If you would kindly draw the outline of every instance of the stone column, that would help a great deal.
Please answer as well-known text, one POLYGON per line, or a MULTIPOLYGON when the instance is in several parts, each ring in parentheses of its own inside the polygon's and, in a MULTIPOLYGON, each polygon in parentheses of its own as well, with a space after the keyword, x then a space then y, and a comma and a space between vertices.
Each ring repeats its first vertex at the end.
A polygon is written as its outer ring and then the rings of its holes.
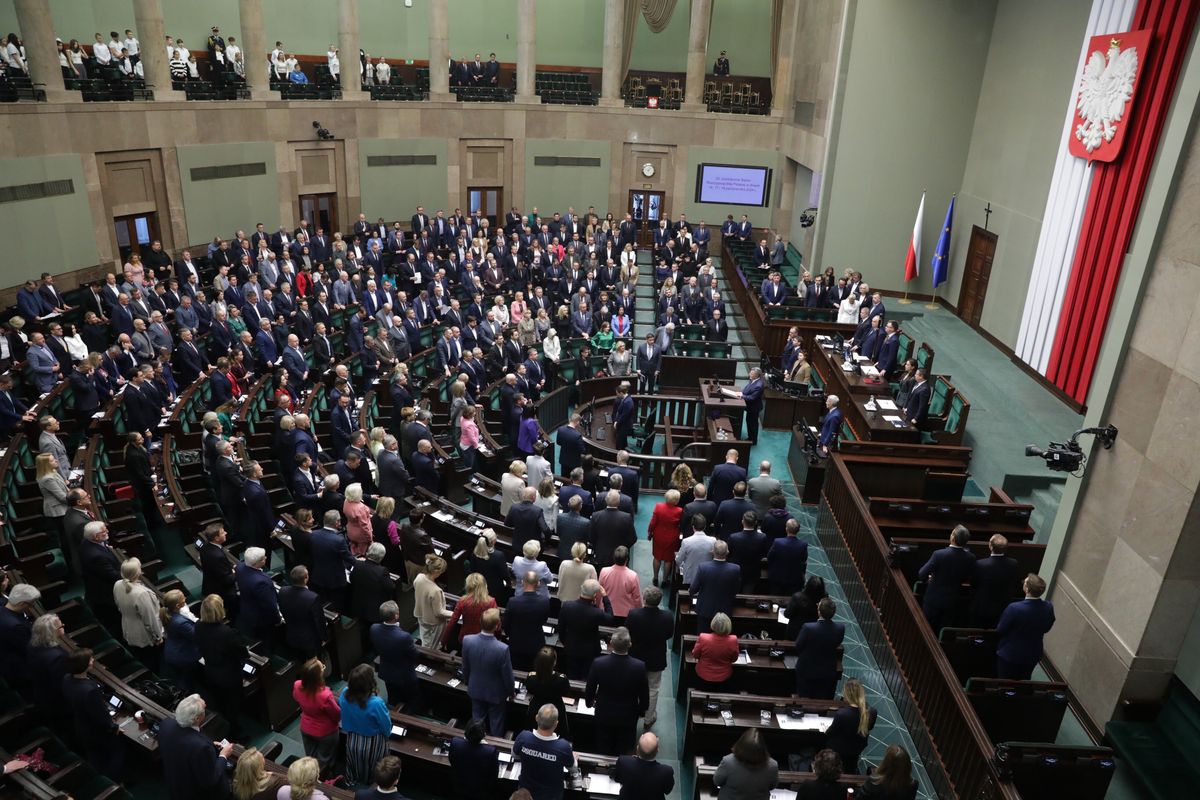
POLYGON ((600 105, 609 106, 621 106, 620 90, 623 77, 621 73, 623 40, 623 18, 625 2, 630 0, 605 0, 604 50, 603 55, 600 105))
POLYGON ((799 6, 798 0, 783 0, 777 51, 778 55, 772 78, 772 115, 790 115, 793 103, 793 77, 795 70, 794 55, 796 51, 796 42, 798 27, 797 21, 799 6))
POLYGON ((155 101, 181 101, 185 99, 184 93, 173 89, 169 73, 168 62, 163 43, 165 39, 165 27, 161 0, 134 0, 134 14, 136 33, 142 45, 140 49, 140 58, 147 87, 153 90, 155 101))
POLYGON ((703 86, 706 73, 708 41, 713 0, 692 0, 689 39, 686 70, 685 99, 683 110, 703 111, 703 86))
POLYGON ((536 68, 536 0, 518 0, 517 21, 517 101, 536 102, 535 90, 536 68))
POLYGON ((267 68, 267 62, 269 51, 265 38, 261 0, 239 0, 239 11, 246 84, 252 99, 272 99, 272 93, 270 89, 267 68))
POLYGON ((443 101, 451 99, 449 84, 448 0, 431 0, 428 19, 429 33, 430 99, 443 101))
POLYGON ((363 99, 364 95, 359 71, 360 59, 358 0, 338 0, 338 38, 339 56, 341 63, 340 81, 343 99, 363 99))
POLYGON ((65 88, 57 56, 55 38, 48 0, 15 0, 16 19, 26 50, 27 66, 34 88, 44 89, 47 102, 63 102, 79 98, 77 94, 68 92, 65 88))

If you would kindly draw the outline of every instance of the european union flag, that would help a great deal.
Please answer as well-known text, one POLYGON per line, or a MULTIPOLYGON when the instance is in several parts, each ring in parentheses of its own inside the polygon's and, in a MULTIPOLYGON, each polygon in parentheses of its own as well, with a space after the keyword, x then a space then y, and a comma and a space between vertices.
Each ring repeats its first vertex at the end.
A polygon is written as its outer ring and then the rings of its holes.
POLYGON ((955 200, 956 196, 952 196, 938 240, 932 261, 933 275, 933 284, 934 288, 947 280, 948 264, 955 200))

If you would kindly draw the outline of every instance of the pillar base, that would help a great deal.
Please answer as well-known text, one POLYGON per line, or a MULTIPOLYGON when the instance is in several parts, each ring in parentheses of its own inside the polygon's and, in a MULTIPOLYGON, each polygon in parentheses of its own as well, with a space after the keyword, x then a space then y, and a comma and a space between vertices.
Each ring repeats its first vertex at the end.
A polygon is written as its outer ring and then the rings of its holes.
POLYGON ((436 92, 432 90, 429 93, 429 100, 433 102, 455 102, 456 96, 452 93, 448 91, 446 92, 436 92))
POLYGON ((361 101, 370 99, 370 93, 364 91, 360 88, 350 89, 342 88, 341 92, 342 100, 348 100, 361 101))
POLYGON ((623 108, 625 104, 623 98, 606 98, 602 97, 598 99, 598 106, 608 108, 623 108))
POLYGON ((535 104, 533 105, 541 104, 541 97, 535 94, 516 94, 514 97, 514 103, 535 104))
POLYGON ((680 106, 680 110, 685 112, 700 113, 707 112, 707 105, 702 102, 683 102, 680 106))
POLYGON ((186 102, 186 93, 172 88, 159 89, 151 87, 155 102, 186 102))
POLYGON ((82 102, 82 98, 80 92, 57 87, 53 88, 44 86, 40 87, 35 87, 35 91, 39 90, 44 92, 46 97, 45 102, 52 103, 82 102))

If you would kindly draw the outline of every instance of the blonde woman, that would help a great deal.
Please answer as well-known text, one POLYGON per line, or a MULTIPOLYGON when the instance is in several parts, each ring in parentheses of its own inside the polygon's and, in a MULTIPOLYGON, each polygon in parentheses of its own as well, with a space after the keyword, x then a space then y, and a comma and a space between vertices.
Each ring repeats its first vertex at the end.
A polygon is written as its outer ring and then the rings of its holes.
POLYGON ((236 800, 272 800, 276 798, 280 780, 266 771, 264 756, 256 747, 249 747, 240 755, 235 766, 232 784, 233 794, 236 800))
POLYGON ((484 612, 491 608, 497 608, 497 601, 489 593, 485 577, 476 571, 467 576, 464 593, 456 605, 454 610, 447 622, 442 637, 443 646, 448 647, 450 634, 456 622, 461 620, 458 645, 461 651, 462 641, 466 636, 479 633, 481 629, 481 620, 484 612))
POLYGON ((833 721, 827 732, 826 746, 838 753, 843 763, 843 771, 847 774, 859 774, 859 759, 869 740, 869 733, 876 723, 878 713, 876 709, 867 707, 865 689, 859 680, 851 678, 846 681, 843 690, 843 697, 848 705, 839 709, 835 712, 833 721))
POLYGON ((525 462, 520 460, 515 460, 510 463, 509 471, 501 476, 501 502, 500 515, 504 518, 513 505, 521 502, 522 493, 527 484, 525 478, 527 470, 525 462))
POLYGON ((370 454, 372 462, 377 462, 378 458, 378 454, 383 448, 383 441, 387 433, 386 429, 381 426, 376 426, 371 429, 369 433, 368 444, 368 450, 370 454))
POLYGON ((514 299, 509 306, 510 321, 514 324, 518 325, 527 317, 528 308, 524 298, 524 293, 518 290, 514 295, 514 299))
POLYGON ((510 317, 509 312, 502 295, 496 295, 491 309, 493 313, 495 321, 499 323, 502 327, 507 327, 510 323, 510 317))
POLYGON ((626 244, 620 256, 620 263, 622 280, 627 281, 626 277, 627 270, 636 269, 636 261, 637 255, 632 244, 626 244))
POLYGON ((460 421, 463 413, 468 404, 466 398, 466 384, 460 380, 456 380, 449 386, 450 406, 450 430, 452 435, 461 432, 460 421))
POLYGON ((129 558, 121 564, 121 579, 115 582, 113 589, 114 600, 121 617, 123 638, 131 651, 151 672, 159 672, 164 632, 160 611, 160 604, 154 591, 141 583, 142 565, 138 558, 129 558))
POLYGON ((517 334, 517 339, 523 348, 527 348, 536 346, 540 339, 538 331, 538 323, 532 315, 526 313, 516 324, 517 334))
POLYGON ((608 356, 607 362, 608 374, 613 377, 627 377, 630 373, 632 355, 623 340, 617 340, 613 349, 608 356))
POLYGON ((585 561, 587 554, 587 544, 578 540, 571 548, 571 559, 565 559, 561 562, 558 575, 559 587, 557 595, 562 603, 579 599, 581 595, 581 587, 586 580, 596 580, 597 576, 595 567, 585 561))
POLYGON ((427 555, 425 565, 425 569, 414 578, 414 613, 418 622, 420 643, 425 647, 437 648, 451 613, 446 607, 445 594, 436 582, 446 570, 446 561, 435 555, 427 555))
POLYGON ((318 761, 311 757, 304 757, 293 762, 288 769, 287 778, 288 784, 279 788, 275 800, 328 800, 328 796, 318 788, 320 776, 320 767, 318 761))
POLYGON ((58 544, 62 544, 63 521, 68 507, 68 497, 69 487, 59 471, 57 457, 48 453, 43 453, 36 457, 36 478, 38 487, 43 499, 43 514, 53 531, 58 544))

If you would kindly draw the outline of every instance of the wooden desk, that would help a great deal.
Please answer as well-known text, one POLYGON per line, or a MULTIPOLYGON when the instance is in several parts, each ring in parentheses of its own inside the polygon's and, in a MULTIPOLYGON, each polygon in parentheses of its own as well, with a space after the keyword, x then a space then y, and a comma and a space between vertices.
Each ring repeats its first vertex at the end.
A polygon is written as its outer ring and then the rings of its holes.
POLYGON ((710 445, 709 452, 710 463, 714 466, 724 462, 728 449, 735 449, 738 453, 739 463, 750 464, 751 441, 740 438, 740 420, 738 430, 734 429, 732 420, 725 416, 715 417, 707 416, 706 424, 710 445))
POLYGON ((716 756, 726 754, 747 728, 759 728, 769 751, 776 760, 786 764, 786 754, 823 746, 826 738, 825 732, 832 723, 834 714, 845 702, 795 698, 784 698, 759 695, 725 694, 692 691, 688 698, 683 750, 685 758, 700 754, 716 756), (794 711, 807 715, 807 728, 796 728, 792 715, 794 711), (723 717, 727 712, 730 723, 723 717))
MULTIPOLYGON (((780 596, 740 594, 736 597, 735 605, 729 614, 735 635, 742 636, 749 634, 759 636, 764 632, 768 633, 768 638, 782 640, 787 638, 787 624, 779 621, 779 607, 785 607, 790 598, 780 596), (758 608, 759 603, 770 604, 765 611, 758 608), (777 606, 773 611, 770 605, 777 606)), ((672 649, 678 652, 683 634, 696 630, 696 617, 689 591, 681 589, 677 595, 675 610, 675 624, 672 649)))
MULTIPOLYGON (((733 673, 727 684, 727 691, 731 693, 743 692, 784 697, 795 696, 796 688, 795 666, 797 661, 794 642, 786 640, 765 640, 755 639, 739 639, 739 647, 748 656, 749 662, 739 661, 733 665, 733 673)), ((695 685, 695 670, 697 661, 691 652, 699 636, 687 635, 682 638, 682 651, 677 682, 677 702, 685 703, 689 692, 695 685)), ((842 675, 841 648, 838 652, 838 676, 842 675)))
POLYGON ((700 396, 704 414, 707 418, 714 412, 735 418, 740 422, 741 418, 745 411, 745 402, 737 391, 732 381, 724 381, 717 383, 710 380, 701 380, 700 385, 700 396), (731 389, 738 393, 736 397, 727 397, 721 389, 731 389))
MULTIPOLYGON (((693 800, 717 800, 718 792, 713 782, 717 766, 703 763, 697 758, 695 786, 693 800)), ((791 787, 793 791, 796 785, 816 779, 816 775, 812 773, 785 771, 778 772, 778 783, 781 788, 791 787)), ((866 782, 868 776, 842 774, 838 779, 837 783, 847 789, 856 789, 866 782)))
POLYGON ((841 367, 840 355, 821 348, 814 348, 811 354, 813 366, 824 382, 826 395, 835 394, 839 396, 844 418, 858 439, 862 440, 910 443, 920 443, 922 433, 906 421, 898 427, 885 420, 885 416, 903 417, 903 409, 870 411, 864 404, 872 397, 891 399, 890 389, 886 383, 870 384, 859 374, 845 372, 841 367))

